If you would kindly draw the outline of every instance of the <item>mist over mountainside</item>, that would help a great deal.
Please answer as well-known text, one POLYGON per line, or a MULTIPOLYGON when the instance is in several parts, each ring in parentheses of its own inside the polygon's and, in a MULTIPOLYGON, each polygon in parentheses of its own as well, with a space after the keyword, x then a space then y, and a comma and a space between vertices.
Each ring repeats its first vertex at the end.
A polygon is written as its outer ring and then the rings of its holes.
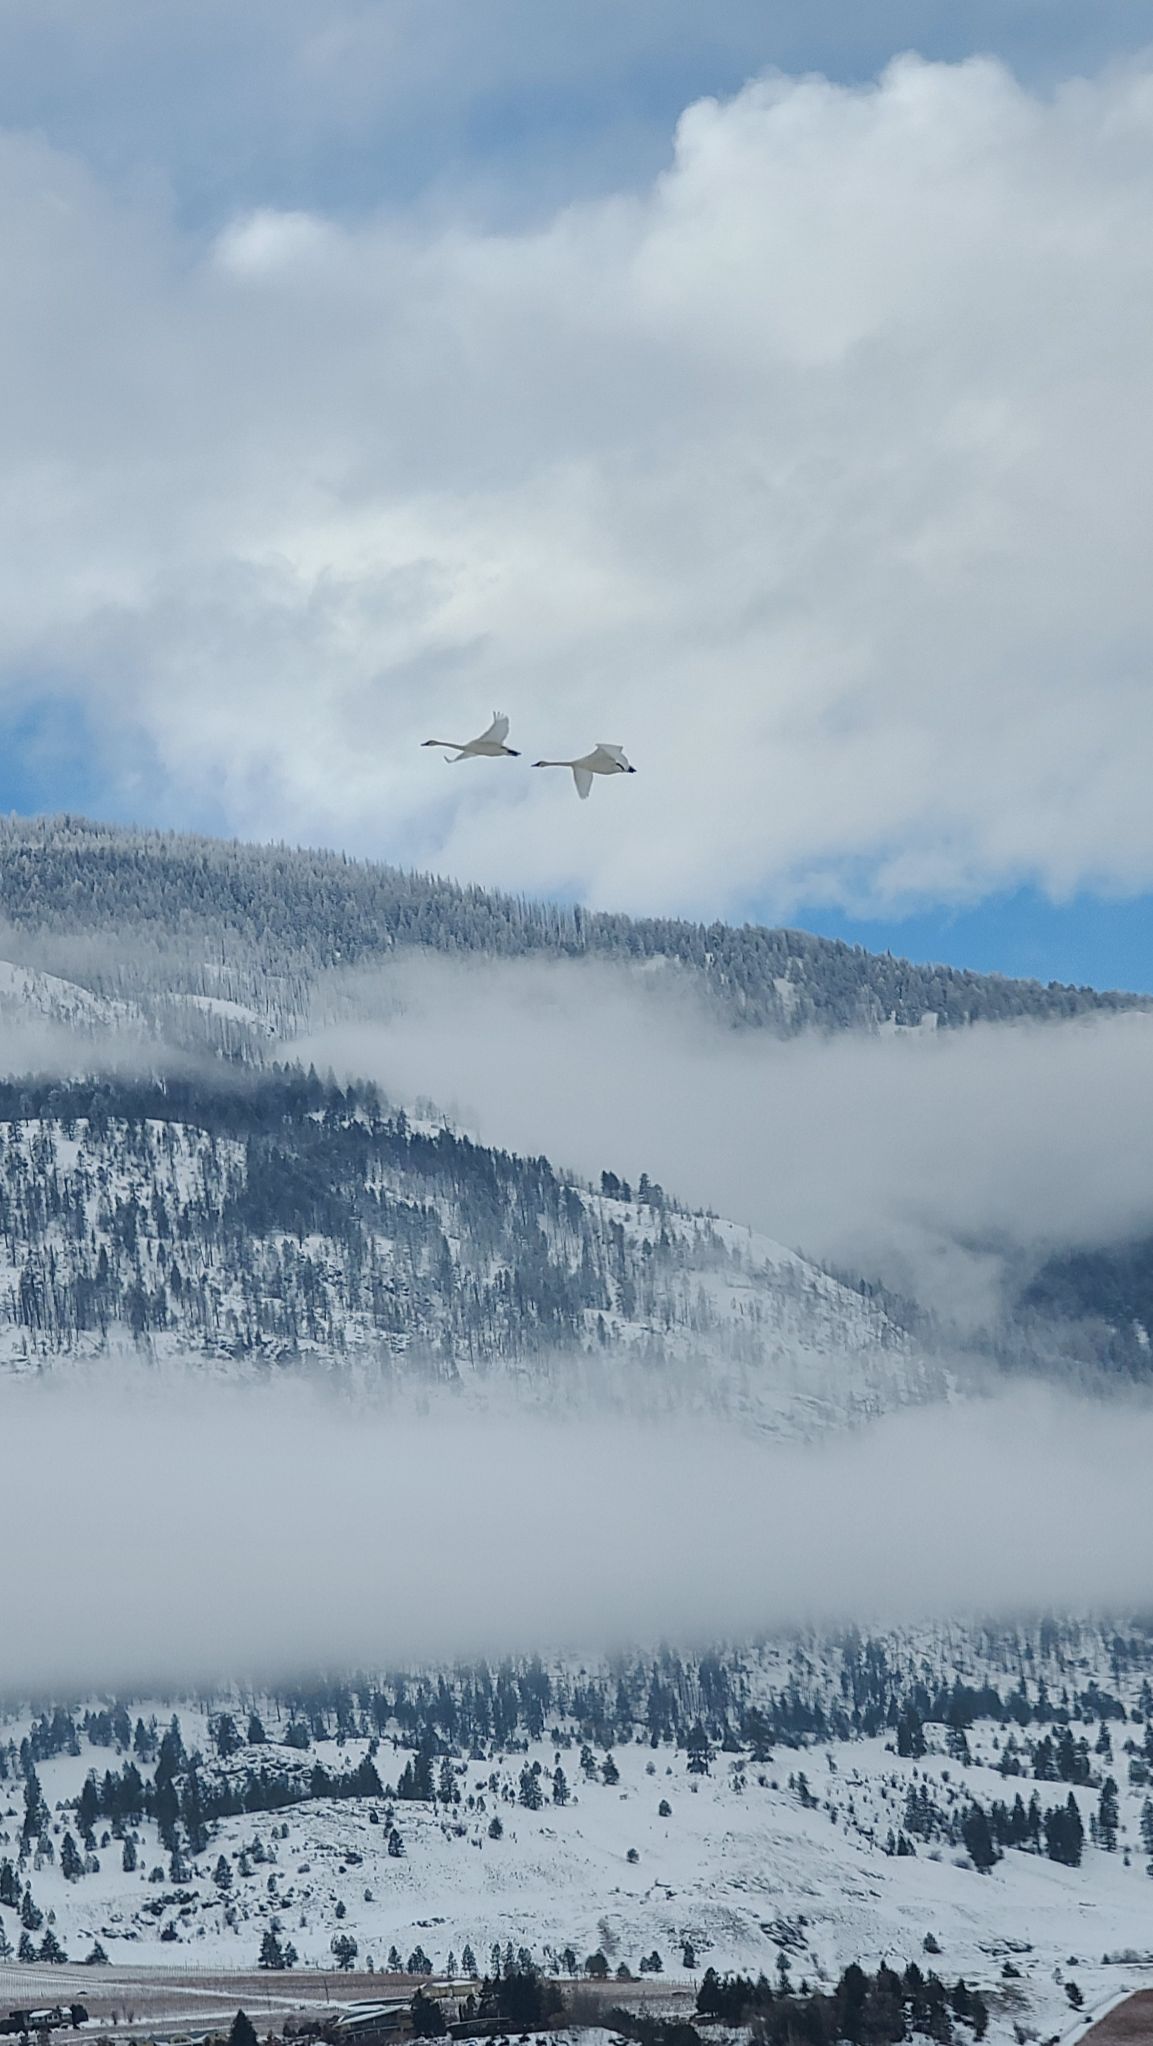
MULTIPOLYGON (((516 1264, 522 1276, 500 1341, 466 1329, 449 1262, 399 1309, 333 1250, 332 1214, 361 1200, 309 1139, 307 1114, 287 1089, 278 1111, 297 1172, 313 1175, 313 1219, 242 1203, 247 1249, 236 1230, 197 1272, 213 1308, 174 1298, 155 1269, 110 1283, 97 1319, 139 1341, 192 1339, 198 1351, 291 1349, 299 1341, 423 1357, 571 1344, 601 1355, 627 1327, 630 1353, 686 1361, 725 1350, 736 1372, 760 1373, 760 1391, 725 1394, 765 1414, 793 1408, 794 1392, 767 1397, 766 1358, 782 1383, 796 1357, 857 1357, 862 1383, 832 1401, 840 1413, 944 1381, 960 1344, 1003 1366, 1148 1375, 1144 1286, 1051 1284, 1062 1258, 1110 1253, 1153 1221, 1139 1150, 1118 1162, 1144 1078, 1147 1000, 917 966, 793 932, 630 919, 520 901, 330 855, 109 827, 65 817, 0 820, 0 1046, 6 1071, 214 1076, 182 1103, 103 1102, 106 1119, 187 1119, 247 1143, 235 1080, 289 1057, 378 1085, 373 1101, 461 1120, 495 1152, 549 1156, 593 1233, 606 1230, 600 1176, 665 1179, 664 1209, 621 1209, 626 1260, 647 1255, 644 1286, 563 1279, 557 1304, 527 1299, 523 1275, 535 1269, 512 1225, 468 1276, 479 1297, 516 1264), (303 1321, 241 1267, 262 1268, 274 1234, 316 1237, 319 1266, 332 1272, 303 1321), (676 1200, 751 1227, 756 1300, 715 1280, 717 1225, 669 1223, 676 1200), (849 1276, 846 1288, 779 1251, 782 1242, 849 1276), (1083 1119, 1060 1114, 1071 1090, 1087 1098, 1083 1119), (936 1025, 941 1057, 911 1055, 936 1025)), ((36 1266, 47 1245, 10 1241, 9 1326, 36 1349, 91 1344, 89 1272, 53 1248, 58 1301, 36 1266)), ((25 1097, 19 1114, 31 1123, 58 1119, 43 1089, 25 1097)), ((418 1174, 403 1195, 419 1208, 426 1190, 418 1174)), ((123 1243, 104 1246, 117 1271, 123 1243)))
POLYGON ((1145 1324, 1104 1319, 1073 1246, 1112 1238, 1150 1205, 1140 1146, 1123 1172, 1117 1139, 1146 1113, 1147 1003, 920 968, 792 934, 584 917, 307 853, 13 819, 0 827, 0 1409, 15 1521, 31 1524, 49 1471, 56 1498, 30 1573, 8 1588, 0 1694, 0 1952, 27 1970, 194 1958, 220 1968, 369 1957, 379 1969, 528 1964, 568 1976, 739 1968, 828 1982, 845 1962, 935 1954, 982 1986, 999 2046, 1019 2023, 1059 2023, 1066 1966, 1098 1997, 1140 1973, 1153 1843, 1153 1653, 1143 1621, 983 1622, 981 1613, 1134 1609, 1148 1546, 1145 1324), (960 1328, 934 1309, 935 1258, 1006 1309, 960 1328), (1110 1378, 1131 1398, 1073 1402, 1015 1378, 1110 1378), (1108 1517, 1109 1540, 1087 1545, 1066 1508, 1108 1517), (1061 1299, 1044 1276, 1062 1257, 1082 1288, 1061 1299))
POLYGON ((7 0, 0 34, 0 1118, 0 2046, 1089 2046, 1143 2046, 1153 2024, 1153 710, 1147 516, 1153 460, 1153 43, 1128 0, 849 4, 849 0, 376 0, 7 0))
POLYGON ((283 1033, 311 1015, 323 976, 380 962, 398 947, 505 958, 574 958, 638 964, 668 962, 689 970, 727 1018, 789 1035, 810 1028, 921 1027, 927 1018, 945 1026, 1023 1017, 1054 1018, 1150 1007, 1149 998, 928 967, 796 931, 630 917, 529 901, 328 853, 122 828, 63 817, 0 819, 0 913, 12 929, 3 944, 12 958, 80 982, 103 996, 134 998, 162 1021, 166 995, 181 991, 224 1006, 216 1015, 243 1036, 246 1023, 283 1033))
POLYGON ((237 1370, 319 1367, 365 1393, 446 1388, 486 1404, 496 1397, 646 1414, 692 1409, 801 1434, 942 1394, 948 1374, 894 1317, 879 1288, 852 1288, 749 1230, 677 1207, 646 1178, 634 1189, 606 1171, 598 1191, 563 1181, 543 1158, 521 1159, 387 1109, 373 1086, 343 1089, 298 1071, 264 1075, 241 1087, 227 1078, 0 1083, 0 1369, 40 1369, 128 1343, 156 1358, 197 1356, 237 1370))

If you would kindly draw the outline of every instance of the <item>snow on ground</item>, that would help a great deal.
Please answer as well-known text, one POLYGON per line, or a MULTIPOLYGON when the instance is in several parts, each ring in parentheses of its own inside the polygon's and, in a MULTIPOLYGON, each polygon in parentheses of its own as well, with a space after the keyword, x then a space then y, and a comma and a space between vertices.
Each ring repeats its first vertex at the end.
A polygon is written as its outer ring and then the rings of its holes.
MULTIPOLYGON (((54 1328, 45 1272, 95 1266, 101 1247, 116 1265, 129 1226, 140 1281, 150 1296, 164 1291, 172 1239, 157 1224, 157 1202, 173 1225, 189 1203, 219 1204, 223 1187, 243 1187, 246 1165, 244 1142, 177 1123, 146 1122, 140 1144, 113 1128, 96 1136, 81 1118, 66 1133, 57 1120, 34 1118, 4 1125, 1 1183, 18 1203, 28 1187, 54 1186, 34 1244, 0 1241, 0 1372, 42 1371, 125 1347, 163 1363, 202 1357, 226 1363, 231 1376, 265 1368, 289 1350, 307 1363, 334 1364, 364 1391, 398 1386, 406 1359, 422 1345, 439 1355, 448 1312, 436 1272, 413 1272, 407 1245, 376 1234, 372 1245, 399 1327, 384 1331, 367 1308, 346 1307, 348 1246, 327 1237, 265 1230, 238 1253, 229 1232, 177 1243, 187 1282, 184 1303, 166 1294, 165 1325, 139 1340, 124 1325, 78 1331, 54 1328), (263 1330, 262 1314, 275 1329, 284 1259, 309 1263, 318 1334, 302 1325, 295 1343, 263 1330), (35 1312, 21 1299, 35 1277, 35 1312)), ((605 1236, 618 1227, 632 1254, 627 1276, 631 1304, 586 1313, 582 1350, 518 1358, 461 1348, 454 1361, 453 1393, 488 1409, 503 1403, 721 1415, 772 1434, 805 1437, 949 1394, 953 1384, 941 1361, 921 1352, 878 1303, 771 1240, 730 1222, 581 1191, 578 1196, 605 1236), (671 1249, 658 1282, 645 1283, 654 1243, 663 1236, 671 1249)), ((395 1201, 435 1211, 455 1256, 461 1256, 452 1201, 395 1171, 372 1181, 395 1201)), ((484 1270, 461 1265, 461 1283, 491 1284, 502 1273, 499 1257, 484 1270)))
MULTIPOLYGON (((419 1945, 438 1972, 471 1945, 483 1969, 494 1942, 524 1946, 553 1967, 570 1947, 580 1962, 598 1949, 636 1974, 642 1958, 659 1952, 667 1978, 697 1974, 705 1965, 774 1973, 783 1953, 795 1983, 830 1979, 849 1961, 921 1964, 995 1992, 999 2021, 1060 2031, 1071 2017, 1062 1982, 1074 1977, 1090 2007, 1126 1985, 1153 1981, 1153 1967, 1105 1962, 1105 1954, 1148 1954, 1153 1943, 1153 1893, 1137 1834, 1142 1792, 1121 1785, 1122 1829, 1117 1852, 1087 1846, 1079 1869, 1013 1850, 986 1876, 949 1847, 898 1857, 882 1851, 889 1828, 899 1828, 908 1785, 926 1779, 941 1802, 972 1793, 984 1802, 1035 1786, 992 1768, 1000 1729, 975 1729, 969 1768, 938 1752, 918 1762, 898 1758, 883 1738, 778 1752, 761 1768, 744 1756, 714 1755, 708 1775, 691 1774, 685 1752, 637 1744, 615 1750, 619 1782, 586 1779, 578 1745, 558 1749, 547 1739, 504 1757, 455 1762, 459 1805, 398 1800, 318 1800, 277 1813, 224 1820, 183 1881, 172 1881, 152 1825, 142 1827, 138 1872, 124 1874, 119 1841, 100 1841, 99 1871, 67 1883, 59 1870, 68 1810, 89 1768, 119 1765, 111 1753, 90 1748, 41 1762, 39 1773, 53 1817, 55 1860, 30 1863, 23 1874, 73 1963, 100 1940, 114 1965, 252 1969, 269 1925, 297 1947, 301 1966, 332 1966, 331 1940, 343 1931, 379 1970, 394 1946, 404 1963, 419 1945), (528 1810, 516 1799, 522 1769, 539 1760, 547 1796, 558 1754, 572 1792, 569 1803, 528 1810), (232 1884, 225 1893, 213 1878, 221 1854, 231 1862, 232 1884), (804 1770, 813 1804, 788 1779, 804 1770), (404 1853, 388 1852, 393 1823, 404 1853)), ((16 1855, 21 1813, 19 1784, 0 1785, 0 1854, 16 1855)), ((368 1743, 329 1741, 312 1751, 328 1770, 356 1765, 368 1743)), ((206 1718, 194 1706, 179 1707, 185 1741, 211 1751, 206 1718)), ((386 1739, 375 1757, 382 1781, 395 1780, 408 1756, 386 1739)), ((1097 1790, 1075 1790, 1088 1834, 1097 1790)), ((1065 1800, 1068 1785, 1040 1784, 1043 1804, 1065 1800)), ((0 1912, 13 1946, 21 1933, 18 1913, 0 1912)), ((154 1707, 162 1729, 172 1705, 154 1707)))
POLYGON ((0 1013, 10 1016, 27 1016, 50 1021, 62 1027, 82 1031, 107 1030, 143 1024, 143 1015, 135 1003, 95 995, 89 989, 55 975, 0 959, 0 1013))
POLYGON ((200 994, 188 994, 182 995, 174 993, 172 1000, 183 1001, 206 1014, 247 1025, 271 1034, 269 1026, 252 1006, 225 997, 200 994))

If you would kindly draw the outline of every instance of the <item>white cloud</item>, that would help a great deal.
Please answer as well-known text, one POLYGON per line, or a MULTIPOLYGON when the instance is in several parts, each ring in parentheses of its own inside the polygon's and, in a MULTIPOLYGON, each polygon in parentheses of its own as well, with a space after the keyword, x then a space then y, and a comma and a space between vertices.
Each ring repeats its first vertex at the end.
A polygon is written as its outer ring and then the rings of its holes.
POLYGON ((140 734, 172 787, 215 800, 239 829, 341 842, 514 886, 577 890, 602 904, 722 910, 758 894, 786 913, 822 897, 893 902, 1033 881, 1047 888, 1153 886, 1153 821, 1144 766, 1153 748, 1147 502, 1153 451, 1152 69, 1135 65, 1036 98, 990 61, 933 66, 908 58, 867 91, 774 76, 685 112, 671 169, 649 190, 561 210, 544 228, 503 235, 380 217, 355 225, 266 209, 235 220, 207 247, 146 198, 110 194, 78 165, 25 136, 0 141, 0 258, 9 286, 0 378, 11 399, 0 434, 0 672, 12 697, 49 679, 81 693, 111 753, 140 734), (451 769, 416 746, 433 726, 467 734, 495 703, 515 715, 514 743, 567 753, 602 737, 626 743, 641 772, 578 806, 566 781, 515 764, 451 769))
POLYGON ((5 1593, 5 1677, 9 1691, 282 1676, 320 1667, 398 1667, 411 1659, 734 1638, 804 1621, 890 1623, 940 1616, 1014 1616, 1038 1610, 1134 1611, 1147 1600, 1153 1497, 1147 1482, 1153 1423, 1147 1403, 1104 1407, 1021 1392, 964 1409, 922 1408, 813 1448, 757 1442, 719 1428, 519 1419, 459 1421, 444 1407, 423 1422, 345 1408, 281 1388, 240 1393, 146 1377, 110 1383, 105 1369, 99 1385, 0 1386, 8 1507, 14 1525, 36 1526, 33 1567, 14 1573, 5 1593), (184 1506, 189 1470, 205 1474, 201 1505, 184 1506), (46 1472, 51 1472, 52 1512, 42 1512, 46 1472))

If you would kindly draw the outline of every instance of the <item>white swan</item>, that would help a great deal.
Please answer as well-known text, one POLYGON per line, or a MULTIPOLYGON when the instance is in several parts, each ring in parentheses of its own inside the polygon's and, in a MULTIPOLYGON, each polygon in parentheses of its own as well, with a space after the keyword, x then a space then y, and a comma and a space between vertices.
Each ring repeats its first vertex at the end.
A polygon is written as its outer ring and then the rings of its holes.
POLYGON ((440 747, 448 749, 454 754, 454 762, 467 758, 480 757, 520 757, 518 750, 510 748, 505 742, 509 729, 509 720, 507 716, 494 712, 492 723, 488 729, 478 737, 468 742, 453 742, 431 739, 421 743, 426 747, 440 747))
POLYGON ((583 799, 587 799, 591 790, 593 776, 637 772, 628 762, 621 747, 599 742, 591 752, 579 758, 562 761, 541 760, 532 764, 536 767, 567 767, 571 769, 578 794, 583 799))

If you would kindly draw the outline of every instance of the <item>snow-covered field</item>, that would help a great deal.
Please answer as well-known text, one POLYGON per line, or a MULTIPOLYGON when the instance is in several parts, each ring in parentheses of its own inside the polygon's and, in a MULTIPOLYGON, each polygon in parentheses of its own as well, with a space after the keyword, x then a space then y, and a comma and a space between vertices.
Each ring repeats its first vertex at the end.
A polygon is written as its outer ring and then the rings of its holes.
MULTIPOLYGON (((634 1974, 656 1952, 665 1978, 695 1976, 707 1965, 777 1974, 783 1955, 794 1982, 827 1980, 849 1961, 918 1963, 993 1991, 997 2021, 1055 2033, 1072 2019, 1063 1981, 1074 1978, 1091 2008, 1124 1987, 1153 1981, 1153 1892, 1138 1831, 1144 1791, 1121 1782, 1121 1828, 1115 1852, 1087 1845, 1080 1868, 1011 1849, 989 1874, 978 1873, 957 1849, 920 1846, 913 1856, 885 1852, 889 1831, 900 1829, 909 1788, 925 1782, 943 1807, 1041 1789, 1047 1804, 1066 1797, 1068 1785, 1004 1778, 995 1767, 1005 1735, 991 1723, 971 1730, 971 1765, 934 1751, 918 1762, 898 1757, 889 1738, 778 1750, 766 1764, 714 1752, 707 1774, 693 1774, 685 1751, 636 1743, 614 1750, 615 1783, 581 1768, 579 1743, 558 1749, 548 1738, 511 1753, 451 1763, 457 1803, 383 1799, 315 1800, 268 1816, 227 1818, 175 1882, 151 1823, 139 1828, 138 1869, 124 1873, 121 1842, 98 1832, 98 1870, 67 1881, 61 1871, 62 1842, 85 1775, 119 1760, 89 1747, 39 1763, 55 1853, 30 1855, 19 1874, 73 1964, 100 1942, 112 1965, 252 1970, 266 1929, 295 1946, 301 1967, 331 1967, 334 1936, 356 1941, 358 1968, 406 1965, 419 1949, 438 1973, 460 1967, 467 1947, 484 1970, 494 1943, 529 1948, 535 1960, 561 1972, 597 1951, 634 1974), (539 1761, 546 1802, 535 1811, 518 1801, 522 1772, 539 1761), (558 1806, 550 1796, 557 1763, 565 1770, 570 1801, 558 1806)), ((3 1785, 0 1855, 17 1856, 22 1809, 16 1778, 3 1785)), ((354 1767, 369 1751, 365 1740, 332 1741, 313 1751, 329 1770, 354 1767)), ((211 1750, 207 1717, 192 1704, 179 1706, 184 1741, 211 1750)), ((382 1782, 394 1782, 408 1757, 385 1739, 375 1757, 382 1782)), ((1075 1789, 1088 1835, 1099 1791, 1075 1789)), ((0 1910, 12 1946, 22 1931, 18 1910, 0 1910)), ((19 1720, 5 1730, 18 1746, 25 1728, 19 1720)), ((162 1730, 174 1708, 153 1707, 162 1730)))

